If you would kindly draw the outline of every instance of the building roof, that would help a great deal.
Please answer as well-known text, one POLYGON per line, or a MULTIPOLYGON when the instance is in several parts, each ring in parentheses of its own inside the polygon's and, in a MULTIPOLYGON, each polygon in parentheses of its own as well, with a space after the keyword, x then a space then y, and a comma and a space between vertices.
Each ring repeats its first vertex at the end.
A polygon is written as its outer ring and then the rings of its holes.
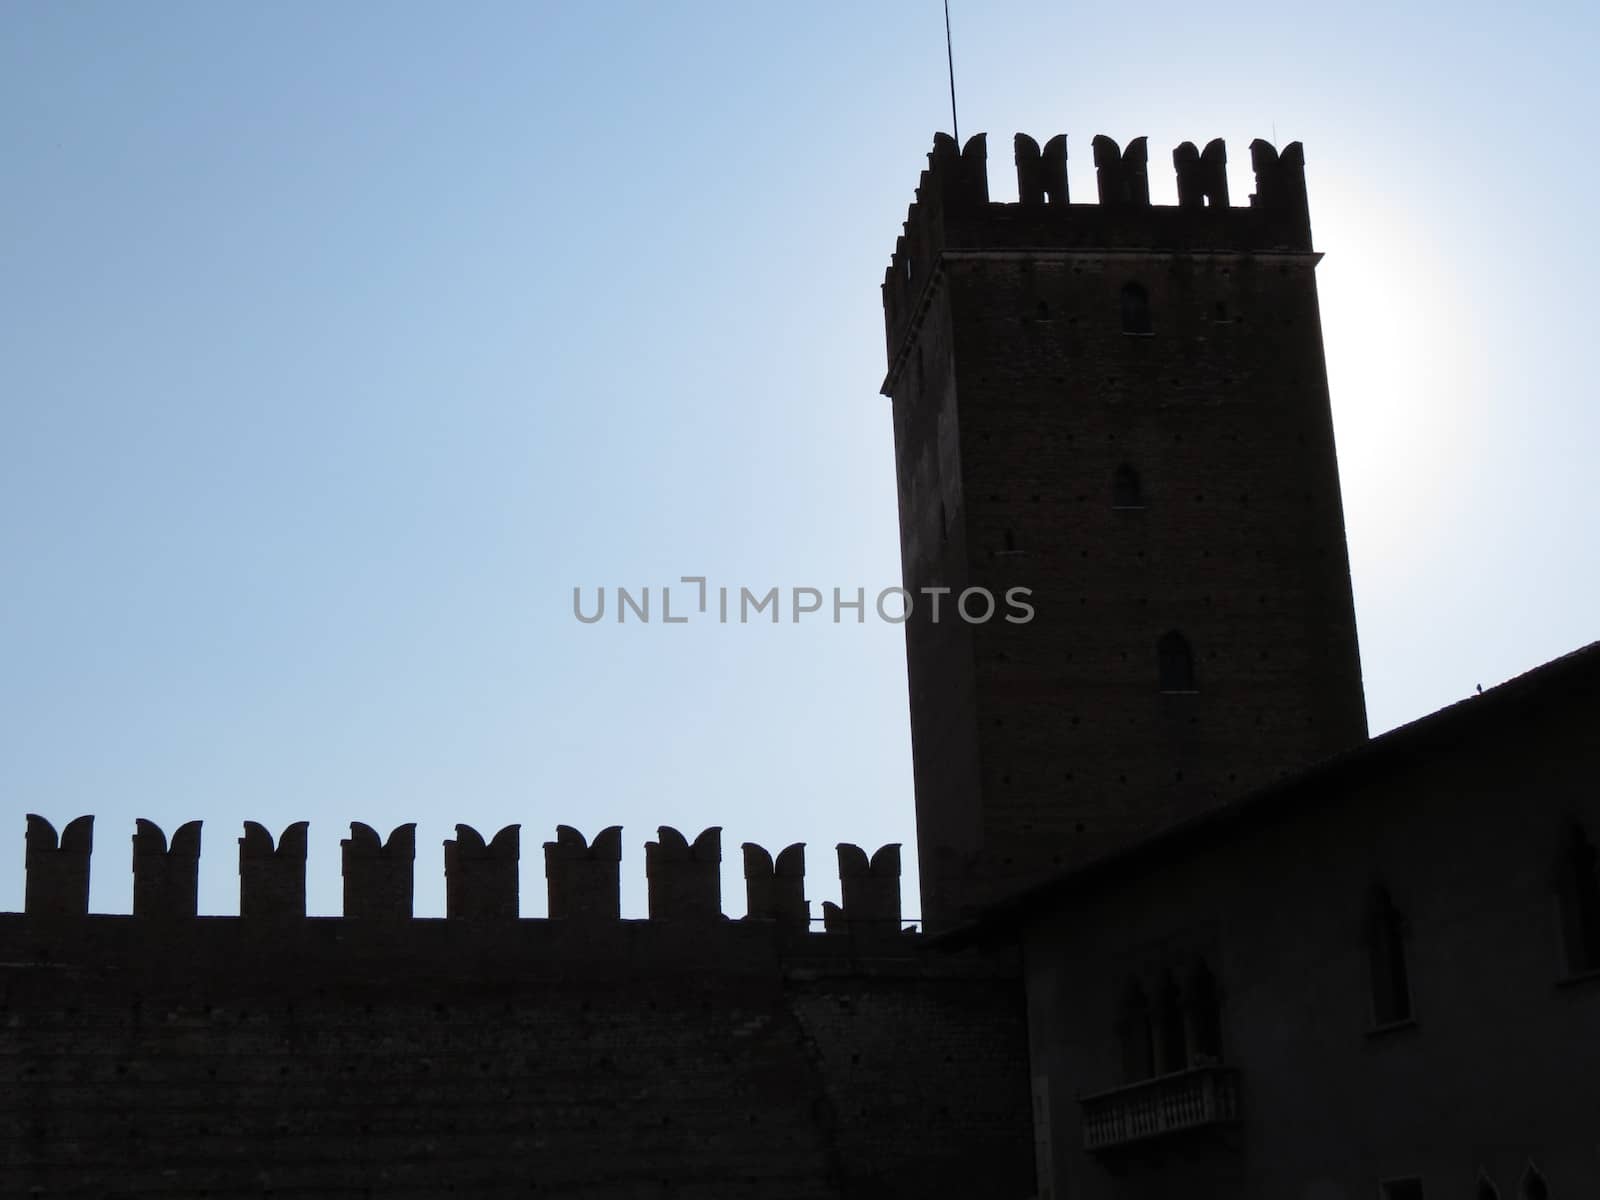
POLYGON ((1370 780, 1415 761, 1418 754, 1478 738, 1534 710, 1573 694, 1591 694, 1600 688, 1600 640, 1527 671, 1506 682, 1370 739, 1350 750, 1022 890, 981 910, 974 919, 935 937, 934 942, 949 946, 992 940, 1049 908, 1164 863, 1178 860, 1220 836, 1295 812, 1310 804, 1343 795, 1351 785, 1370 780))

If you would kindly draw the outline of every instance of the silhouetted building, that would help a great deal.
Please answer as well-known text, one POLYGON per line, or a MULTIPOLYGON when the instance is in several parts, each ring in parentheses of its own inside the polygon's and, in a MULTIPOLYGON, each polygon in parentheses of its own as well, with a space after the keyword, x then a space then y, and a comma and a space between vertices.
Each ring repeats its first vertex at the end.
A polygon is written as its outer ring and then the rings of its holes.
POLYGON ((1542 1179, 1556 1198, 1600 1193, 1596 1135, 1600 1111, 1600 875, 1595 868, 1600 826, 1600 643, 1004 902, 959 937, 1023 946, 1040 1197, 1127 1200, 1185 1195, 1336 1200, 1535 1195, 1542 1179))
POLYGON ((1068 202, 1065 139, 1017 136, 1018 204, 989 202, 984 143, 938 137, 884 282, 905 588, 945 597, 944 621, 917 603, 907 638, 923 913, 936 934, 902 931, 899 848, 836 847, 843 904, 812 918, 802 848, 743 847, 747 917, 722 916, 719 828, 647 842, 648 920, 619 918, 621 831, 560 828, 544 849, 549 918, 519 918, 519 827, 485 838, 466 824, 444 845, 447 917, 412 917, 415 829, 354 826, 343 843, 344 917, 305 916, 306 823, 239 837, 240 917, 196 916, 200 823, 133 834, 134 914, 87 913, 93 819, 28 822, 26 913, 0 917, 0 1196, 749 1197, 1235 1197, 1312 1200, 1581 1196, 1600 1190, 1593 1049, 1600 1044, 1598 646, 1368 742, 1299 148, 1253 143, 1250 206, 1230 207, 1222 142, 1175 150, 1179 205, 1149 204, 1145 142, 1094 141, 1098 204, 1068 202), (971 588, 997 595, 1029 588, 1033 621, 949 619, 971 588))
POLYGON ((923 914, 933 929, 961 918, 974 905, 1363 741, 1366 726, 1300 148, 1252 144, 1257 186, 1249 207, 1228 207, 1223 143, 1175 151, 1180 205, 1150 205, 1144 140, 1094 139, 1099 204, 1068 204, 1064 139, 1016 137, 1020 204, 989 203, 983 136, 964 147, 939 136, 883 284, 890 366, 882 390, 893 398, 904 586, 1033 591, 1031 623, 937 621, 923 604, 906 628, 923 914))

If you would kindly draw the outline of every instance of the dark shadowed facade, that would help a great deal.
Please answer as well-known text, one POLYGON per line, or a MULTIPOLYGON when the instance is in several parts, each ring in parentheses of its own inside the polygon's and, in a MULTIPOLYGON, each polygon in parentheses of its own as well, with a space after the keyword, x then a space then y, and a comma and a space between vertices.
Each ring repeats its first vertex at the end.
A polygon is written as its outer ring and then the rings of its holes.
POLYGON ((1150 205, 1145 142, 1093 141, 1100 203, 1068 203, 1064 138, 1039 146, 1022 134, 1016 140, 1020 204, 989 203, 984 140, 938 138, 884 283, 890 367, 882 390, 893 398, 904 586, 950 588, 947 607, 969 587, 1033 590, 1031 623, 935 621, 924 603, 907 627, 923 914, 934 929, 970 913, 972 906, 1364 740, 1366 725, 1300 147, 1251 146, 1258 187, 1248 207, 1229 207, 1222 142, 1175 151, 1180 205, 1150 205))
POLYGON ((166 838, 146 821, 135 836, 135 914, 85 915, 93 820, 80 817, 61 832, 29 817, 27 914, 0 916, 4 1157, 0 1159, 0 1194, 22 1196, 806 1197, 1031 1194, 1025 1030, 1014 952, 938 955, 901 929, 898 852, 840 847, 844 908, 828 907, 826 932, 809 933, 802 851, 744 846, 748 918, 724 920, 719 892, 720 830, 707 830, 691 844, 669 827, 646 846, 650 919, 618 919, 620 829, 586 839, 566 826, 545 848, 550 919, 518 920, 516 826, 486 842, 465 825, 446 847, 448 917, 411 918, 412 827, 397 828, 386 843, 359 823, 344 843, 345 917, 305 917, 305 825, 293 825, 276 841, 256 824, 240 839, 241 917, 195 917, 197 824, 166 838))
POLYGON ((989 202, 984 140, 937 138, 884 283, 905 588, 919 599, 906 631, 923 912, 934 934, 902 931, 899 848, 837 847, 842 899, 812 925, 804 848, 743 847, 747 916, 722 915, 720 830, 647 842, 648 920, 620 919, 621 830, 560 829, 544 849, 549 918, 519 918, 517 826, 487 839, 466 825, 444 847, 448 917, 413 919, 414 828, 353 827, 343 843, 344 916, 305 917, 306 823, 239 837, 240 917, 196 916, 200 822, 166 833, 142 821, 133 836, 134 914, 87 913, 94 821, 28 819, 26 912, 0 916, 0 1197, 693 1197, 1274 1198, 1554 1197, 1600 1194, 1600 894, 1596 647, 1368 742, 1300 148, 1253 143, 1250 204, 1230 206, 1222 143, 1175 150, 1179 205, 1150 205, 1145 142, 1093 141, 1099 203, 1068 202, 1065 140, 1016 137, 1018 204, 989 202), (1028 623, 950 619, 968 589, 1021 590, 1036 614, 1028 623))
POLYGON ((1595 849, 1600 840, 1600 643, 1377 739, 1346 755, 1047 884, 985 914, 985 937, 1024 946, 1041 1197, 1092 1200, 1209 1196, 1339 1200, 1600 1195, 1600 884, 1595 849))

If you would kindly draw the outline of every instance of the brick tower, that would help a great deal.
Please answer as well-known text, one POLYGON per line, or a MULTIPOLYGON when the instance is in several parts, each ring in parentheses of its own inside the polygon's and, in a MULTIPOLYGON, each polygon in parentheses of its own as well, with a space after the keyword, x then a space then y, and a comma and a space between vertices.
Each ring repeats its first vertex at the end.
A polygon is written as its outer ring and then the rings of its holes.
POLYGON ((930 929, 953 924, 974 905, 1105 852, 1366 739, 1366 723, 1300 145, 1251 144, 1256 187, 1248 207, 1229 207, 1223 143, 1177 148, 1178 206, 1150 205, 1145 142, 1093 141, 1099 203, 1068 202, 1066 139, 1015 138, 1019 204, 989 202, 983 134, 961 147, 939 134, 883 284, 889 368, 882 390, 893 402, 904 586, 918 599, 907 640, 923 913, 930 929), (951 601, 970 588, 1031 588, 1032 621, 972 623, 956 617, 951 601), (921 588, 950 588, 936 622, 921 588))

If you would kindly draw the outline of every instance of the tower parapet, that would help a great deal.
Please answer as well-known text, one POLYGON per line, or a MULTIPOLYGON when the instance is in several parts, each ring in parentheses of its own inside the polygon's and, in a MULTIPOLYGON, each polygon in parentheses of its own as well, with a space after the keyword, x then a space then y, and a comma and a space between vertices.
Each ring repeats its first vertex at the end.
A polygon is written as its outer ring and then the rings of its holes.
POLYGON ((1201 153, 1186 141, 1173 152, 1180 202, 1175 206, 1150 204, 1146 138, 1136 137, 1123 147, 1103 133, 1092 140, 1099 203, 1069 203, 1066 172, 1067 135, 1055 135, 1041 148, 1033 137, 1019 133, 1013 140, 1019 199, 1015 204, 989 200, 986 134, 976 134, 961 148, 944 133, 937 134, 884 279, 883 290, 889 362, 883 393, 890 396, 908 344, 908 332, 928 299, 927 287, 944 252, 961 250, 1120 249, 1187 251, 1312 253, 1302 150, 1298 141, 1278 150, 1260 138, 1250 145, 1257 186, 1248 206, 1229 206, 1223 139, 1213 139, 1201 153))
POLYGON ((1136 137, 1122 150, 1111 137, 1101 134, 1093 138, 1092 145, 1100 204, 1106 208, 1146 208, 1150 206, 1148 178, 1148 150, 1146 137, 1136 137))
POLYGON ((1179 207, 1200 208, 1209 206, 1228 207, 1229 195, 1226 171, 1226 148, 1222 139, 1214 139, 1206 145, 1204 151, 1198 150, 1192 142, 1184 142, 1173 151, 1173 160, 1176 173, 1179 203, 1179 207))
POLYGON ((1042 150, 1034 139, 1023 133, 1014 135, 1014 153, 1016 162, 1020 203, 1024 205, 1065 205, 1070 202, 1067 172, 1067 141, 1065 133, 1050 138, 1042 150))

